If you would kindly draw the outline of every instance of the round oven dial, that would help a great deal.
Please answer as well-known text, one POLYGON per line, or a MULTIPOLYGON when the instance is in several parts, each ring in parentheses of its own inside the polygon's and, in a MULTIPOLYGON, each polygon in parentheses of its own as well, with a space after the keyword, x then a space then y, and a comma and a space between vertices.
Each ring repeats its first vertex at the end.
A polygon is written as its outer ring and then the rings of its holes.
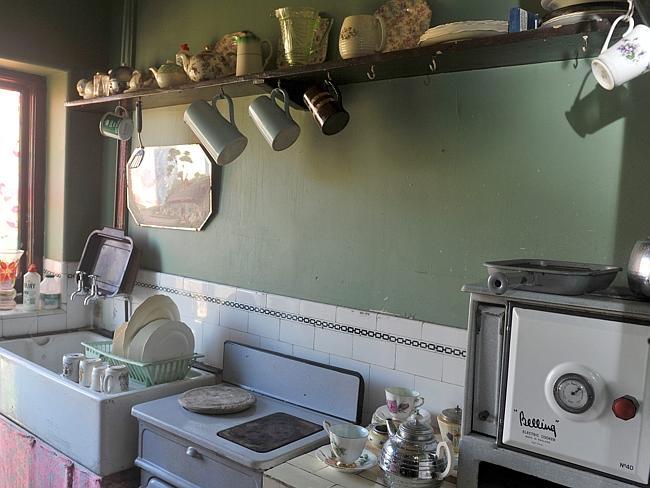
POLYGON ((595 399, 594 389, 586 378, 579 374, 573 373, 569 373, 561 376, 556 380, 553 389, 553 395, 558 405, 567 412, 574 414, 581 414, 586 412, 593 406, 595 399))

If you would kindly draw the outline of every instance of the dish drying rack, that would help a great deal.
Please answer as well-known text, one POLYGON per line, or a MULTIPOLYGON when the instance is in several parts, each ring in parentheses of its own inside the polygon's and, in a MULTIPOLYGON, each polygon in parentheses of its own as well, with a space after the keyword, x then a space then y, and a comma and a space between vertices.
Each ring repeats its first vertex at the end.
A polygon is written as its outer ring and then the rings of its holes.
POLYGON ((128 367, 129 373, 129 377, 135 381, 143 384, 147 387, 179 380, 184 379, 191 367, 192 362, 205 355, 195 353, 189 356, 168 360, 148 363, 135 361, 116 355, 112 353, 112 341, 99 341, 95 342, 83 342, 81 343, 85 350, 86 357, 91 358, 99 358, 111 365, 124 365, 128 367))

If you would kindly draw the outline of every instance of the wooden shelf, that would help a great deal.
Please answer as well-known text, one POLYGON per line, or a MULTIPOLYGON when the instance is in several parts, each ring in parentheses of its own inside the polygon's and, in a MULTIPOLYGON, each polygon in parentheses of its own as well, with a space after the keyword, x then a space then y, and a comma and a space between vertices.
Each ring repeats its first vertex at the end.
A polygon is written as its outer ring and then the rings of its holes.
POLYGON ((331 61, 320 64, 291 67, 238 77, 232 76, 198 83, 194 83, 171 89, 146 90, 87 100, 67 101, 64 106, 76 110, 103 112, 113 109, 120 101, 130 109, 135 100, 141 98, 144 108, 151 108, 187 104, 199 99, 208 100, 222 90, 232 97, 248 96, 267 92, 274 87, 280 85, 288 89, 294 101, 300 100, 300 91, 305 85, 329 77, 335 84, 342 85, 400 78, 559 61, 573 61, 583 58, 597 56, 611 24, 607 21, 543 29, 447 43, 344 60, 331 61))

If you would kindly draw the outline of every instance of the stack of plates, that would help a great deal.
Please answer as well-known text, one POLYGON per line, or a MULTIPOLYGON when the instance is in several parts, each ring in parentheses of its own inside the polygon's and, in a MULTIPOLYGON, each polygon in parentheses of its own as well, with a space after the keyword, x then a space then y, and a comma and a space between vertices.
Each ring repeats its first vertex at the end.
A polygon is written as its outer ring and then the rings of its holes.
POLYGON ((482 20, 484 21, 470 21, 456 22, 437 26, 428 30, 420 37, 419 46, 428 46, 441 43, 483 37, 487 37, 507 33, 508 31, 508 21, 482 20))
POLYGON ((545 28, 549 28, 592 22, 612 21, 620 15, 624 15, 627 11, 627 2, 604 0, 542 0, 542 6, 551 12, 544 17, 541 27, 545 28))
POLYGON ((130 320, 117 328, 114 335, 112 350, 114 354, 136 361, 149 363, 191 356, 194 351, 194 337, 191 329, 185 324, 179 321, 180 315, 176 305, 169 297, 162 295, 156 295, 147 299, 134 312, 130 320))

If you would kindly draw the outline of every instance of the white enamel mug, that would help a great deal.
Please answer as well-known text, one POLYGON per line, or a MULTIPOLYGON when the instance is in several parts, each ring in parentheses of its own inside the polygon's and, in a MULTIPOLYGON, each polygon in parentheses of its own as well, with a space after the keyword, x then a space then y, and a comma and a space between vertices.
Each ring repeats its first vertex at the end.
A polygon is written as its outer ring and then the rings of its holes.
POLYGON ((129 387, 129 373, 127 365, 114 365, 106 369, 102 382, 102 390, 104 393, 111 394, 128 391, 129 387))
POLYGON ((650 70, 650 28, 644 25, 635 26, 632 18, 627 19, 623 15, 613 23, 600 55, 591 62, 592 71, 599 84, 605 89, 610 90, 625 83, 650 70), (622 39, 609 48, 609 43, 614 30, 619 22, 624 20, 628 21, 629 26, 622 39))
POLYGON ((184 121, 188 125, 217 164, 226 165, 238 157, 244 150, 248 142, 246 137, 238 130, 234 120, 234 107, 232 98, 225 94, 220 94, 212 98, 212 105, 202 100, 195 101, 188 107, 184 114, 184 121), (219 111, 216 104, 219 99, 227 100, 229 119, 225 118, 219 111))
POLYGON ((95 367, 96 366, 102 363, 101 358, 87 358, 80 361, 79 366, 79 384, 85 387, 90 387, 92 379, 92 372, 95 367))
POLYGON ((102 392, 102 385, 105 373, 109 366, 105 362, 101 362, 93 368, 91 376, 91 389, 97 392, 102 392))
POLYGON ((62 377, 68 380, 78 383, 79 381, 79 366, 81 361, 85 359, 85 355, 81 353, 68 353, 63 356, 62 361, 62 377))
POLYGON ((341 424, 332 425, 327 421, 323 421, 323 426, 326 432, 329 434, 332 454, 336 460, 345 465, 353 464, 361 455, 366 444, 369 433, 367 429, 358 425, 341 423, 341 424))
POLYGON ((272 89, 270 97, 264 96, 257 97, 249 106, 249 114, 267 142, 276 151, 281 151, 288 148, 296 141, 300 134, 300 128, 290 115, 289 98, 287 92, 279 88, 272 89), (280 106, 276 103, 279 95, 284 102, 284 107, 280 106))

